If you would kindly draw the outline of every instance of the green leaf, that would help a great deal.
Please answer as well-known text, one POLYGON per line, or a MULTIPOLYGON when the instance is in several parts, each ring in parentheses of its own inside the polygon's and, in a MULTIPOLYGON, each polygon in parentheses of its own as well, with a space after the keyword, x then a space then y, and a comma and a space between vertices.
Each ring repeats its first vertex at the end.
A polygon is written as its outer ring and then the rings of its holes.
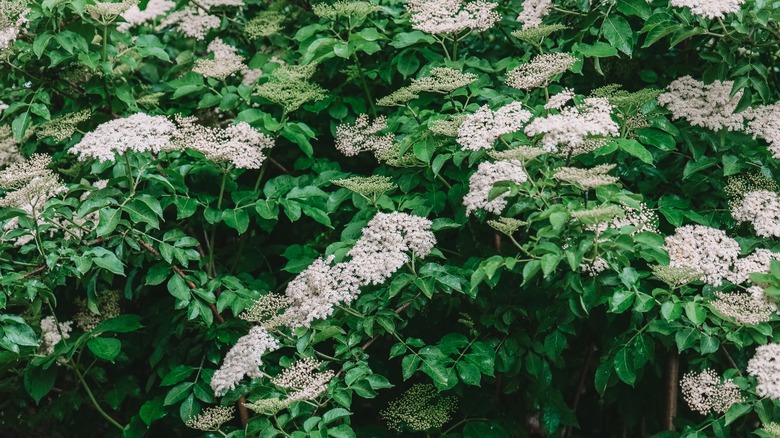
POLYGON ((459 376, 462 381, 468 385, 476 386, 480 386, 481 376, 479 369, 475 364, 469 363, 465 361, 459 361, 456 366, 459 376))
POLYGON ((129 214, 131 220, 136 223, 147 223, 156 229, 159 229, 160 224, 158 214, 146 203, 140 199, 135 199, 124 206, 123 210, 129 214))
POLYGON ((176 298, 183 301, 190 301, 190 289, 183 278, 178 275, 173 275, 169 280, 167 284, 167 288, 170 294, 176 298))
POLYGON ((633 355, 629 348, 622 348, 616 355, 614 361, 615 370, 619 378, 628 385, 633 386, 636 381, 636 373, 634 368, 633 355))
POLYGON ((47 368, 37 367, 29 364, 25 369, 23 381, 25 389, 35 402, 37 406, 40 401, 53 387, 56 379, 57 371, 59 367, 55 366, 51 366, 47 368))
POLYGON ((144 423, 148 426, 151 425, 152 422, 165 416, 167 412, 164 408, 163 402, 164 398, 159 397, 152 400, 146 401, 141 407, 139 411, 139 416, 144 423))
POLYGON ((602 42, 596 42, 592 45, 586 44, 579 44, 577 50, 580 53, 584 56, 587 57, 603 58, 608 57, 618 56, 618 52, 616 48, 609 44, 602 42))
POLYGON ((87 346, 94 355, 100 358, 110 361, 114 360, 121 350, 121 343, 118 339, 97 337, 91 339, 87 342, 87 346))
POLYGON ((108 332, 112 332, 123 333, 135 331, 143 327, 140 321, 141 318, 137 315, 131 314, 125 314, 105 320, 99 323, 92 333, 98 334, 108 332))
POLYGON ((14 119, 12 123, 12 132, 15 139, 19 142, 21 142, 27 130, 31 123, 31 118, 29 112, 25 111, 14 119))
POLYGON ((98 225, 96 228, 96 233, 98 237, 106 236, 113 232, 117 227, 121 217, 121 210, 109 208, 104 208, 99 211, 99 220, 98 225))
POLYGON ((191 394, 191 389, 195 383, 192 382, 185 382, 176 386, 169 391, 166 396, 164 400, 164 406, 168 406, 176 403, 184 399, 191 394))
POLYGON ((196 369, 195 367, 184 365, 178 365, 170 370, 161 381, 160 386, 170 386, 178 383, 188 378, 196 369))
POLYGON ((635 140, 629 139, 615 139, 614 141, 618 144, 619 148, 629 154, 638 158, 642 161, 648 164, 653 164, 653 157, 649 150, 648 150, 641 144, 635 140))
POLYGON ((632 54, 634 42, 632 29, 626 19, 618 15, 609 15, 604 20, 601 29, 605 38, 615 47, 620 51, 630 56, 632 54))
POLYGON ((347 417, 353 414, 346 409, 342 408, 335 408, 325 412, 322 416, 322 420, 323 424, 328 424, 333 422, 339 419, 347 417))
POLYGON ((224 210, 222 213, 222 219, 225 223, 225 224, 234 229, 240 234, 246 232, 249 226, 249 216, 245 209, 237 209, 224 210))
POLYGON ((725 425, 728 426, 739 418, 752 411, 754 409, 750 403, 736 403, 729 407, 729 408, 725 415, 725 425))
POLYGON ((646 0, 618 0, 616 9, 626 15, 633 15, 641 18, 646 21, 650 16, 652 12, 652 10, 649 4, 646 0))

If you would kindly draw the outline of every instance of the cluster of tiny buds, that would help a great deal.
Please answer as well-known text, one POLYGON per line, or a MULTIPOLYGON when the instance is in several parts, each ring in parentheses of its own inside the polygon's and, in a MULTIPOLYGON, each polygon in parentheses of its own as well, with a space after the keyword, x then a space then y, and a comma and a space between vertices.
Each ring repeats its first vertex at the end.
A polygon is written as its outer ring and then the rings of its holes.
POLYGON ((730 293, 716 292, 715 298, 711 303, 716 310, 725 316, 734 319, 738 324, 745 325, 755 325, 772 320, 772 316, 777 310, 777 305, 769 301, 765 295, 762 288, 758 286, 751 286, 748 290, 749 293, 730 293))
POLYGON ((387 423, 389 428, 398 432, 408 429, 416 432, 439 428, 448 422, 457 405, 457 398, 450 396, 441 396, 434 386, 429 384, 416 384, 410 388, 398 399, 390 402, 387 408, 380 412, 387 423))
POLYGON ((562 167, 557 169, 553 176, 554 179, 574 185, 583 190, 587 190, 606 185, 614 184, 619 181, 618 177, 607 175, 607 173, 615 168, 616 164, 602 164, 589 169, 568 167, 562 167))
POLYGON ((217 431, 225 423, 229 421, 234 417, 235 409, 233 406, 217 406, 204 409, 201 413, 186 420, 185 424, 191 428, 204 431, 217 431))
POLYGON ((745 401, 738 386, 730 379, 722 379, 713 369, 706 369, 699 373, 691 371, 685 374, 681 380, 680 384, 684 398, 691 409, 705 415, 711 412, 723 414, 727 411, 731 405, 745 401))

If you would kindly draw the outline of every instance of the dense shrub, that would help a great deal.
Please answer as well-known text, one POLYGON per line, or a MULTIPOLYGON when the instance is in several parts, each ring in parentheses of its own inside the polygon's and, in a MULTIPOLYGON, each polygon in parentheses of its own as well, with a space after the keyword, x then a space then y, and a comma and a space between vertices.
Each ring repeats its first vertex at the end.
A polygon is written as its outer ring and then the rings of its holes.
POLYGON ((1 98, 0 243, 0 428, 3 436, 257 436, 318 437, 431 436, 495 437, 780 436, 780 377, 778 327, 780 196, 775 178, 780 150, 779 63, 780 3, 772 0, 398 0, 311 3, 305 0, 148 0, 105 3, 88 0, 0 0, 1 98))

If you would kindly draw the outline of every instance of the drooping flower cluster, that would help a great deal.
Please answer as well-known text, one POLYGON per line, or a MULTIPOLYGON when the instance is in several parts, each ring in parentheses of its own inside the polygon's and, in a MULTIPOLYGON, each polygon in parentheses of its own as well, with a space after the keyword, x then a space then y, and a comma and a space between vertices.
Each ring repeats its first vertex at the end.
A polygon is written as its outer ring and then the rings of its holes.
POLYGON ((56 320, 53 316, 49 316, 40 320, 40 324, 42 335, 41 343, 40 347, 42 352, 48 355, 54 353, 55 347, 61 340, 70 338, 70 336, 72 321, 63 322, 58 324, 56 320))
POLYGON ((219 80, 224 80, 229 76, 245 68, 244 57, 238 54, 236 48, 224 43, 220 38, 215 38, 207 47, 208 51, 213 54, 213 59, 199 59, 195 61, 193 71, 207 77, 212 77, 219 80))
POLYGON ((749 294, 739 293, 727 293, 717 292, 715 300, 712 301, 712 306, 722 314, 733 319, 738 323, 744 325, 753 325, 772 320, 772 316, 777 310, 777 305, 768 300, 762 288, 758 286, 751 286, 748 290, 749 294))
POLYGON ((210 384, 216 396, 220 396, 237 385, 240 380, 247 376, 251 378, 257 378, 263 375, 259 368, 262 364, 262 358, 265 353, 279 348, 279 342, 262 327, 256 325, 250 329, 248 334, 239 338, 235 345, 229 350, 224 359, 222 365, 214 374, 210 384))
POLYGON ((36 127, 35 134, 38 138, 53 137, 58 142, 62 142, 72 137, 76 131, 79 123, 89 120, 92 111, 88 109, 73 112, 46 122, 36 127))
POLYGON ((755 377, 757 381, 756 394, 761 397, 767 397, 776 400, 780 399, 780 344, 773 343, 757 347, 754 356, 748 361, 747 371, 750 375, 755 377))
POLYGON ((544 149, 551 152, 566 151, 567 154, 581 149, 592 136, 613 137, 619 136, 619 125, 610 117, 613 109, 606 98, 586 98, 582 105, 563 108, 558 114, 550 114, 544 117, 536 118, 526 126, 525 133, 530 136, 543 135, 540 141, 544 149))
POLYGON ((757 236, 764 237, 780 237, 780 197, 776 192, 764 190, 759 190, 744 194, 740 202, 733 206, 731 212, 733 218, 738 221, 751 223, 755 230, 757 236))
MULTIPOLYGON (((326 318, 331 315, 338 304, 352 302, 357 296, 362 286, 382 283, 414 256, 422 259, 432 251, 436 241, 431 229, 432 223, 429 219, 398 212, 390 213, 378 213, 363 229, 363 233, 351 250, 347 252, 348 261, 333 264, 333 256, 318 259, 288 283, 285 291, 284 312, 278 315, 277 304, 282 301, 272 299, 263 303, 256 316, 269 315, 275 324, 265 322, 252 328, 249 334, 241 338, 225 357, 222 367, 214 375, 211 385, 218 396, 235 387, 244 376, 258 377, 262 374, 258 368, 262 362, 262 355, 279 347, 278 343, 268 332, 266 327, 285 325, 289 328, 308 327, 316 319, 326 318)), ((254 410, 276 408, 280 409, 285 406, 284 401, 270 399, 246 405, 254 410)))
POLYGON ((274 385, 292 391, 285 400, 289 403, 305 400, 310 400, 315 398, 326 391, 327 385, 336 374, 330 370, 322 371, 318 370, 322 363, 310 357, 306 357, 298 360, 292 365, 271 380, 274 385))
POLYGON ((730 267, 738 260, 740 253, 739 244, 720 230, 702 225, 686 225, 676 229, 674 235, 665 238, 665 247, 670 257, 670 266, 687 268, 699 273, 703 281, 714 286, 720 286, 723 280, 731 276, 730 267))
POLYGON ((125 21, 117 26, 118 32, 126 32, 134 26, 140 26, 153 21, 158 17, 163 15, 175 7, 175 2, 168 0, 150 0, 147 4, 144 10, 141 10, 138 5, 133 5, 120 15, 125 21))
POLYGON ((745 3, 745 0, 670 0, 670 5, 676 7, 686 7, 691 9, 692 14, 700 16, 709 19, 723 19, 727 14, 739 12, 741 5, 745 3))
POLYGON ((411 259, 410 253, 419 258, 424 258, 430 253, 436 241, 430 229, 432 224, 428 219, 403 213, 379 213, 363 228, 361 237, 347 254, 349 261, 333 264, 333 256, 317 260, 288 284, 285 294, 295 302, 285 313, 297 326, 308 326, 316 319, 326 318, 332 314, 337 304, 352 302, 360 292, 360 287, 372 284, 381 284, 411 259))
POLYGON ((92 157, 102 162, 115 160, 116 155, 122 155, 128 151, 158 153, 171 147, 170 138, 175 129, 175 125, 163 116, 152 116, 142 113, 137 113, 128 117, 112 120, 99 125, 96 129, 84 135, 80 142, 69 149, 70 153, 77 154, 80 162, 92 157))
POLYGON ((98 324, 104 320, 110 319, 119 316, 120 312, 119 301, 120 303, 120 293, 117 291, 103 291, 97 293, 97 308, 100 313, 98 314, 90 310, 86 300, 82 299, 77 302, 78 311, 74 316, 74 320, 77 326, 85 332, 92 331, 98 324))
POLYGON ((346 156, 354 156, 364 151, 372 151, 375 155, 380 154, 392 148, 395 137, 392 133, 379 134, 379 132, 387 128, 387 120, 385 116, 378 117, 372 122, 369 121, 369 116, 365 114, 360 114, 353 125, 345 124, 339 125, 336 130, 336 148, 346 156))
POLYGON ((507 75, 506 84, 511 87, 526 90, 546 87, 552 78, 564 72, 573 66, 577 58, 567 53, 553 53, 547 54, 537 55, 527 63, 523 64, 512 70, 507 75))
POLYGON ((499 14, 494 11, 498 4, 481 0, 470 1, 464 4, 464 0, 408 0, 406 7, 411 15, 410 20, 414 29, 431 34, 456 34, 467 30, 478 32, 483 32, 493 27, 501 18, 499 14))
POLYGON ((608 172, 615 168, 615 164, 602 164, 589 169, 587 168, 562 167, 557 169, 553 175, 553 178, 576 186, 583 190, 587 190, 601 186, 613 184, 619 181, 618 177, 607 175, 608 172))
POLYGON ((260 132, 243 122, 225 128, 209 127, 198 124, 195 117, 182 117, 176 114, 175 119, 178 128, 173 131, 170 144, 179 149, 189 148, 203 153, 207 158, 216 162, 228 162, 237 168, 248 169, 259 169, 266 157, 264 151, 274 146, 274 142, 272 138, 260 132))
POLYGON ((203 40, 210 30, 218 28, 221 22, 219 17, 210 14, 197 7, 191 6, 186 6, 180 10, 170 14, 162 21, 158 27, 158 31, 170 25, 187 37, 203 40))
POLYGON ((457 405, 455 396, 441 396, 434 386, 429 384, 416 384, 404 392, 400 398, 390 402, 387 408, 380 412, 390 429, 401 432, 406 429, 417 432, 440 428, 449 421, 457 405))
POLYGON ((695 126, 699 126, 714 130, 726 129, 731 131, 743 129, 743 115, 733 113, 744 92, 740 91, 732 97, 730 93, 734 83, 730 81, 716 81, 708 85, 694 79, 690 76, 683 76, 673 81, 664 93, 659 95, 657 101, 671 111, 673 119, 684 119, 695 126))
POLYGON ((523 23, 523 30, 538 28, 542 23, 543 18, 549 14, 553 6, 553 0, 524 0, 521 13, 517 16, 517 21, 523 23))
POLYGON ((521 102, 513 102, 494 111, 490 109, 488 105, 483 106, 473 114, 469 115, 458 129, 457 143, 461 145, 463 150, 477 151, 483 149, 492 149, 494 142, 503 135, 517 131, 532 117, 531 113, 523 109, 521 102))
POLYGON ((722 379, 713 369, 706 369, 699 373, 693 372, 689 372, 684 375, 680 383, 683 396, 690 408, 706 416, 710 412, 722 414, 726 412, 731 405, 745 401, 738 386, 730 379, 722 379))
POLYGON ((16 40, 20 32, 27 22, 27 14, 31 11, 27 6, 28 0, 0 0, 0 51, 8 49, 16 40))
POLYGON ((191 428, 204 431, 217 431, 221 426, 223 424, 229 421, 233 418, 235 410, 234 406, 217 406, 206 408, 197 415, 186 420, 185 424, 191 428))
POLYGON ((507 201, 508 193, 503 193, 491 200, 488 200, 490 192, 496 182, 503 181, 509 181, 520 184, 528 180, 528 177, 524 170, 521 162, 516 160, 507 160, 509 161, 484 162, 480 163, 475 173, 470 176, 469 183, 469 191, 463 199, 463 203, 466 208, 466 214, 468 215, 479 209, 483 209, 494 214, 500 214, 507 205, 507 201))
POLYGON ((255 94, 281 106, 286 113, 293 112, 305 103, 311 101, 317 101, 326 97, 326 91, 318 85, 308 82, 316 70, 317 63, 296 66, 283 65, 275 70, 268 81, 256 87, 255 94))

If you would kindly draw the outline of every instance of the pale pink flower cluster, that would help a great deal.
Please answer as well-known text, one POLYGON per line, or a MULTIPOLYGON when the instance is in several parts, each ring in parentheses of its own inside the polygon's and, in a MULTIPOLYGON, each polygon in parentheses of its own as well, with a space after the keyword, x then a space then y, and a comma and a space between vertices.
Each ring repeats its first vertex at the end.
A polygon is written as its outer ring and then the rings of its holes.
POLYGON ((727 279, 734 284, 740 284, 748 282, 752 273, 770 273, 770 264, 772 260, 780 260, 780 253, 776 253, 766 249, 757 249, 747 256, 739 258, 734 264, 731 272, 727 279))
POLYGON ((172 134, 171 143, 178 149, 192 149, 203 153, 207 158, 216 162, 228 162, 237 168, 248 169, 259 169, 266 158, 265 150, 273 147, 274 143, 272 138, 260 132, 243 122, 224 128, 202 126, 198 124, 195 117, 182 117, 177 115, 175 118, 177 127, 172 134))
POLYGON ((70 333, 72 329, 72 321, 63 322, 58 324, 56 320, 53 316, 49 316, 40 320, 40 324, 42 335, 42 341, 40 347, 43 353, 48 355, 54 353, 55 347, 61 340, 70 338, 70 333))
POLYGON ((547 104, 545 104, 544 108, 549 110, 554 109, 558 110, 562 110, 565 105, 574 98, 575 94, 573 90, 569 88, 565 88, 565 89, 555 95, 551 96, 547 104))
POLYGON ((256 84, 259 78, 263 77, 264 71, 261 69, 254 69, 246 67, 241 70, 242 80, 242 84, 250 87, 256 84))
POLYGON ((165 14, 175 7, 175 2, 170 0, 150 0, 147 4, 145 9, 141 11, 137 4, 133 5, 120 15, 126 21, 118 24, 117 29, 120 32, 126 32, 131 28, 135 26, 139 26, 153 21, 158 17, 165 14))
POLYGON ((469 150, 474 151, 492 148, 495 141, 503 135, 517 131, 532 117, 531 113, 523 109, 521 102, 513 102, 494 111, 490 109, 488 105, 483 106, 473 114, 467 116, 458 129, 457 143, 462 146, 462 150, 469 150))
POLYGON ((280 347, 278 341, 268 333, 266 329, 259 326, 251 327, 248 334, 238 339, 237 343, 229 350, 224 359, 222 366, 213 374, 210 384, 216 396, 222 396, 229 390, 235 388, 239 381, 246 376, 253 378, 261 377, 263 373, 259 368, 262 364, 262 356, 267 352, 274 351, 280 347))
POLYGON ((185 6, 182 10, 174 12, 167 16, 158 27, 158 31, 166 27, 170 26, 174 27, 185 36, 194 38, 198 40, 203 40, 208 32, 219 27, 221 23, 220 18, 210 14, 194 6, 185 6))
POLYGON ((563 108, 558 114, 551 114, 534 120, 526 126, 525 133, 530 136, 542 135, 541 144, 546 151, 555 152, 560 148, 571 150, 579 148, 592 136, 615 137, 619 135, 619 126, 611 117, 612 107, 606 98, 586 98, 582 105, 563 108))
POLYGON ((722 414, 726 412, 731 405, 745 401, 738 386, 730 379, 724 379, 711 369, 706 369, 699 373, 693 372, 689 372, 684 375, 680 383, 683 396, 690 408, 704 415, 706 415, 711 412, 722 414))
POLYGON ((355 121, 354 125, 344 124, 339 125, 336 129, 336 148, 346 156, 354 156, 364 151, 372 151, 375 155, 384 153, 392 148, 395 137, 393 133, 379 134, 379 132, 387 128, 387 120, 385 116, 378 117, 372 122, 369 121, 369 116, 365 114, 361 114, 355 121))
POLYGON ((780 344, 773 343, 757 347, 755 355, 748 361, 747 372, 757 380, 756 393, 759 397, 767 397, 776 400, 780 400, 780 344))
POLYGON ((431 34, 455 34, 466 30, 480 32, 490 29, 500 20, 500 15, 494 11, 498 4, 481 0, 472 1, 464 4, 464 0, 409 0, 406 6, 411 15, 410 20, 414 29, 431 34))
POLYGON ((673 119, 686 119, 691 125, 704 127, 716 131, 723 129, 741 131, 744 125, 743 115, 733 113, 744 92, 740 91, 732 97, 730 95, 733 85, 732 81, 716 81, 708 85, 694 79, 690 76, 683 76, 673 81, 667 88, 666 92, 658 96, 657 101, 671 111, 673 119))
POLYGON ((80 142, 69 149, 69 153, 76 154, 81 162, 91 157, 102 162, 114 160, 116 155, 122 155, 128 151, 158 153, 163 150, 169 149, 171 136, 175 129, 175 125, 164 116, 152 116, 142 113, 137 113, 128 117, 112 120, 99 125, 95 130, 84 135, 80 142))
POLYGON ((766 190, 759 190, 749 192, 743 196, 741 200, 732 207, 732 217, 738 221, 751 223, 755 230, 757 236, 764 237, 780 237, 780 197, 777 193, 766 190))
POLYGON ((542 23, 543 18, 549 14, 553 6, 553 0, 523 0, 522 10, 518 16, 516 21, 523 23, 522 29, 524 30, 538 28, 542 23))
POLYGON ((225 43, 219 38, 215 38, 207 47, 208 51, 213 54, 213 59, 196 59, 193 71, 207 77, 212 77, 219 80, 224 80, 231 75, 246 68, 244 61, 244 57, 238 54, 236 48, 225 43))
POLYGON ((777 116, 780 114, 780 102, 770 105, 761 106, 754 108, 749 108, 742 113, 747 123, 746 132, 755 138, 760 137, 769 143, 769 148, 774 158, 780 158, 780 117, 777 116))
POLYGON ((670 5, 674 7, 686 7, 691 9, 692 14, 711 19, 724 18, 727 14, 739 12, 741 5, 745 3, 745 0, 670 0, 670 5))
POLYGON ((604 271, 609 267, 607 260, 600 256, 591 261, 580 264, 579 268, 582 272, 586 273, 591 277, 595 276, 604 271))
POLYGON ((469 183, 469 191, 463 199, 463 203, 466 208, 466 214, 469 215, 474 211, 482 209, 494 214, 500 214, 507 205, 507 201, 508 193, 503 193, 488 202, 489 194, 495 183, 502 181, 509 181, 520 184, 528 180, 528 177, 524 170, 521 162, 517 160, 504 160, 506 161, 488 162, 484 162, 480 163, 475 173, 470 176, 469 183))
POLYGON ((234 416, 235 406, 217 406, 206 408, 197 415, 185 420, 186 425, 191 428, 204 431, 217 431, 221 426, 223 424, 231 420, 234 416))

